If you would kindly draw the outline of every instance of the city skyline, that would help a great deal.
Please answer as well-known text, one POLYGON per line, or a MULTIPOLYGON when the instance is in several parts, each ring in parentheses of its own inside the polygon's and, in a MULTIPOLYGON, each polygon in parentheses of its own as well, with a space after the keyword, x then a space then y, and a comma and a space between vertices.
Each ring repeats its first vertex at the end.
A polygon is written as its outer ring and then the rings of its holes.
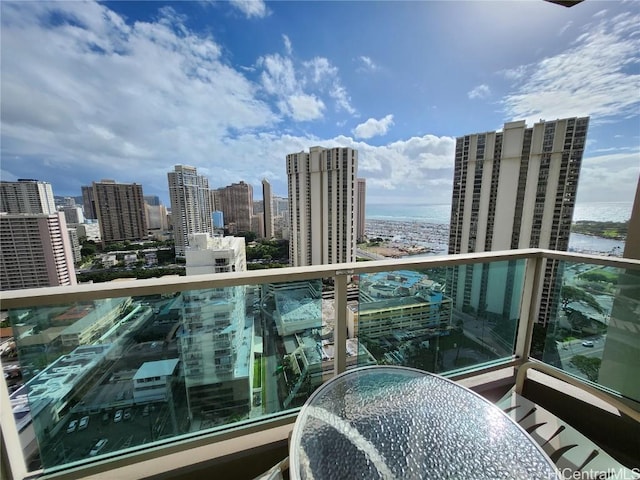
POLYGON ((285 155, 311 146, 356 148, 360 153, 358 176, 367 179, 368 203, 448 203, 451 197, 455 136, 499 128, 506 121, 546 119, 590 115, 592 119, 576 201, 632 201, 637 182, 640 146, 638 134, 638 64, 635 57, 640 41, 633 33, 640 17, 638 4, 626 2, 584 2, 570 9, 544 2, 490 3, 265 3, 257 2, 202 3, 118 2, 97 3, 53 2, 2 2, 2 179, 34 178, 51 183, 56 195, 80 195, 80 187, 107 177, 142 184, 146 195, 159 195, 165 205, 170 204, 165 173, 177 163, 194 166, 217 188, 244 180, 258 190, 266 177, 277 196, 286 194, 285 155), (334 32, 313 27, 335 20, 334 32))

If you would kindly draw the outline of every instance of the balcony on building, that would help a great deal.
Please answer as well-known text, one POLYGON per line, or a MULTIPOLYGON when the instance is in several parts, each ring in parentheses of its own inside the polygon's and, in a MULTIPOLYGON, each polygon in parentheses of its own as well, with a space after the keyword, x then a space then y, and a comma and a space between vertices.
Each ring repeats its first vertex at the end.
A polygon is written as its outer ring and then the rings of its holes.
POLYGON ((640 423, 577 387, 584 384, 640 412, 640 261, 537 249, 518 250, 289 268, 2 292, 3 318, 12 324, 15 350, 6 346, 2 364, 16 363, 21 371, 21 381, 6 373, 1 386, 2 478, 136 478, 179 479, 211 477, 255 478, 288 456, 288 440, 300 407, 317 387, 347 369, 376 364, 404 365, 440 374, 496 402, 513 388, 518 368, 529 361, 567 372, 578 386, 567 386, 542 373, 532 373, 525 384, 525 396, 572 426, 607 454, 636 473, 640 467, 640 423), (557 272, 549 292, 543 289, 543 279, 551 262, 557 272), (545 326, 539 323, 541 299, 553 312, 545 326), (72 342, 64 332, 75 334, 72 342))

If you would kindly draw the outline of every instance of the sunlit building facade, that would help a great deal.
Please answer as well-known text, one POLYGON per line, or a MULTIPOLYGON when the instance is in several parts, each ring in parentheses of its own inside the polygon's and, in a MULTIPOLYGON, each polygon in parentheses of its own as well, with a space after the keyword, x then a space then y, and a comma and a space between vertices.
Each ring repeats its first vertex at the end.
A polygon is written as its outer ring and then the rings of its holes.
POLYGON ((173 172, 168 172, 168 182, 171 205, 171 217, 174 230, 176 257, 184 257, 186 248, 189 244, 188 238, 191 233, 213 233, 211 199, 208 178, 198 175, 196 167, 181 165, 176 165, 173 172))
POLYGON ((290 261, 293 266, 328 264, 355 261, 356 235, 355 213, 356 201, 357 150, 339 147, 333 148, 311 147, 309 152, 303 152, 286 155, 290 216, 290 261))
MULTIPOLYGON (((589 121, 587 117, 538 122, 528 128, 524 120, 505 123, 503 130, 463 136, 456 140, 454 179, 449 244, 449 254, 529 248, 537 247, 563 251, 567 250, 578 181, 589 121)), ((519 287, 514 283, 516 264, 511 262, 507 269, 491 269, 488 264, 466 266, 466 272, 456 276, 450 285, 455 291, 456 307, 469 306, 480 313, 495 312, 515 317, 520 304, 513 292, 519 287)), ((539 321, 546 324, 558 303, 552 296, 558 272, 558 262, 549 260, 547 264, 541 298, 539 321)))

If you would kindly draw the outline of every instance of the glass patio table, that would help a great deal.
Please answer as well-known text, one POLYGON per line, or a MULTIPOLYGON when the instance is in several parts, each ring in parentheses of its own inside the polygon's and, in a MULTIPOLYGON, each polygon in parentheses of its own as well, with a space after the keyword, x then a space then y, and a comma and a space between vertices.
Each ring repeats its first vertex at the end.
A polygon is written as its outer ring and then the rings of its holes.
POLYGON ((549 480, 561 478, 553 463, 532 438, 496 406, 474 392, 440 376, 409 368, 390 366, 374 366, 351 370, 337 376, 320 387, 311 395, 301 410, 295 424, 290 445, 290 472, 293 479, 415 479, 532 479, 549 480))

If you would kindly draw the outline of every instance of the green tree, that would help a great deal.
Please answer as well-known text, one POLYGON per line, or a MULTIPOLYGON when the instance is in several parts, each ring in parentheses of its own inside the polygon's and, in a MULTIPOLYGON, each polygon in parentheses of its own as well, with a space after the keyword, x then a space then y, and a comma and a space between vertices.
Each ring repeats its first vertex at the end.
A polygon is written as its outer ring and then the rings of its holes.
POLYGON ((571 358, 570 362, 572 365, 586 376, 589 381, 597 382, 598 378, 599 369, 601 364, 601 359, 597 358, 588 357, 583 355, 576 355, 571 358))
POLYGON ((603 309, 594 296, 577 287, 566 285, 561 288, 562 305, 565 309, 570 302, 579 302, 589 306, 599 313, 604 313, 603 309))

